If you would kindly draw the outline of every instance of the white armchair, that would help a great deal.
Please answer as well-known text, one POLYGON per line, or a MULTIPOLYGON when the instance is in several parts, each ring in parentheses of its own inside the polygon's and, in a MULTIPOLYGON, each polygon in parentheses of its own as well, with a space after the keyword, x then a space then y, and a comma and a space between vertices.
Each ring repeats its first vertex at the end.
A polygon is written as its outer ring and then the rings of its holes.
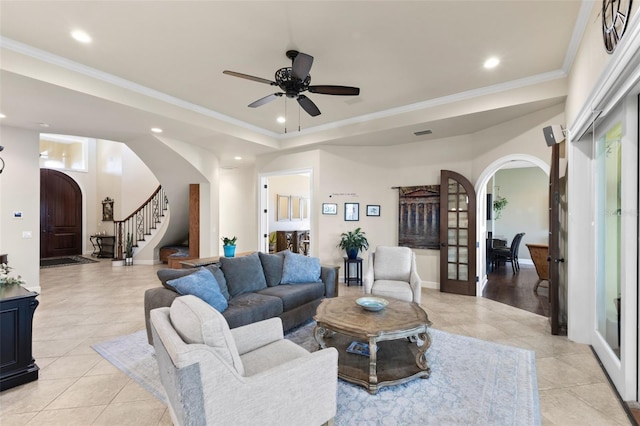
POLYGON ((162 383, 165 389, 171 416, 175 425, 274 425, 284 423, 318 425, 332 421, 336 413, 337 369, 337 350, 330 348, 311 353, 283 337, 282 321, 277 317, 230 330, 223 316, 205 302, 193 296, 183 296, 175 299, 171 307, 154 309, 150 315, 154 346, 162 383))
POLYGON ((369 254, 368 270, 364 278, 364 289, 365 293, 384 297, 390 297, 402 300, 415 302, 419 304, 421 300, 421 281, 416 269, 415 255, 411 249, 407 247, 397 247, 377 246, 376 251, 369 254))

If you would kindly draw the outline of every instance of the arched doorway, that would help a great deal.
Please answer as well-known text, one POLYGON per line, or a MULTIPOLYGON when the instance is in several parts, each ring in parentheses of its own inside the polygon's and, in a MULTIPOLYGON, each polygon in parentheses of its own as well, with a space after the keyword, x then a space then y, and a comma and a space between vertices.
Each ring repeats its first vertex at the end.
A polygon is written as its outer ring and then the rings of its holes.
POLYGON ((82 193, 77 183, 69 176, 61 172, 50 169, 40 169, 40 258, 46 258, 82 254, 82 193))
MULTIPOLYGON (((525 162, 539 168, 548 176, 550 172, 550 166, 540 158, 524 154, 513 154, 498 159, 489 165, 480 175, 476 183, 475 188, 478 202, 476 208, 477 220, 476 241, 486 241, 487 235, 487 186, 491 178, 501 169, 507 167, 514 162, 525 162)), ((485 286, 487 282, 486 253, 486 244, 479 244, 476 260, 478 275, 481 279, 477 283, 476 296, 481 297, 485 286)))

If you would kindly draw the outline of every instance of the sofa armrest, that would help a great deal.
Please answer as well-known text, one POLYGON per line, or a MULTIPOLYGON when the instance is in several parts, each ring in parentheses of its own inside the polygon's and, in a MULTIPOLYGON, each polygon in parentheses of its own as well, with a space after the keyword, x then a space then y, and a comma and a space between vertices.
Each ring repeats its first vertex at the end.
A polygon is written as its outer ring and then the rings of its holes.
POLYGON ((236 344, 237 349, 240 355, 244 354, 266 345, 275 341, 283 339, 283 331, 282 320, 276 317, 239 327, 230 330, 236 344))
POLYGON ((153 339, 151 331, 150 318, 150 311, 157 308, 166 307, 170 307, 174 299, 181 295, 164 287, 155 287, 157 288, 152 288, 145 291, 144 299, 145 321, 147 336, 149 344, 153 345, 153 339))
POLYGON ((337 297, 338 293, 337 284, 337 268, 332 266, 321 266, 321 279, 325 286, 325 297, 330 298, 337 297))

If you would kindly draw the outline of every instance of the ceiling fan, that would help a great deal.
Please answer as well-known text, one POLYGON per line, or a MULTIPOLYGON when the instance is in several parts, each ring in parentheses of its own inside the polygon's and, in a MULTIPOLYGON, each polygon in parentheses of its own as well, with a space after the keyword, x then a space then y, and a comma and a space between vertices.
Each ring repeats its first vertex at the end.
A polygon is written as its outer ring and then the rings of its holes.
POLYGON ((356 87, 329 85, 310 85, 311 77, 309 73, 313 62, 313 57, 307 54, 293 50, 286 51, 286 56, 292 60, 292 66, 278 69, 275 74, 275 81, 227 70, 222 73, 229 75, 279 87, 282 91, 268 95, 248 105, 253 108, 263 105, 281 96, 285 95, 289 98, 295 98, 301 107, 310 115, 315 117, 322 114, 313 101, 301 93, 307 91, 311 93, 346 96, 354 96, 359 95, 360 89, 356 87))

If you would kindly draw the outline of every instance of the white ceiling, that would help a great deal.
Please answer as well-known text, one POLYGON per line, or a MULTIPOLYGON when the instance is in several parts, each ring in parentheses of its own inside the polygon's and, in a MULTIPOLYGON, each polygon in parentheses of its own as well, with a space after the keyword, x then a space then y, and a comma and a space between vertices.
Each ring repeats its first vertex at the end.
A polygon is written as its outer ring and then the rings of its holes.
POLYGON ((247 163, 262 153, 315 144, 386 145, 431 140, 474 132, 564 101, 566 94, 566 76, 593 2, 573 0, 431 1, 287 1, 1 1, 0 6, 0 111, 7 116, 1 123, 26 128, 40 128, 38 123, 47 123, 46 132, 87 136, 126 142, 149 133, 150 127, 163 127, 165 136, 196 144, 217 153, 224 166, 233 163, 232 156, 241 155, 247 163), (275 119, 286 111, 284 97, 256 109, 246 105, 275 91, 273 87, 221 74, 226 69, 272 80, 276 69, 291 65, 284 52, 292 48, 314 56, 311 84, 335 84, 361 87, 357 98, 308 94, 323 113, 314 119, 299 109, 295 101, 287 100, 287 129, 275 119), (71 30, 80 28, 92 35, 93 43, 82 46, 68 35, 71 30), (485 70, 481 64, 491 55, 502 59, 497 69, 485 70), (431 128, 433 135, 415 137, 412 132, 431 128))

